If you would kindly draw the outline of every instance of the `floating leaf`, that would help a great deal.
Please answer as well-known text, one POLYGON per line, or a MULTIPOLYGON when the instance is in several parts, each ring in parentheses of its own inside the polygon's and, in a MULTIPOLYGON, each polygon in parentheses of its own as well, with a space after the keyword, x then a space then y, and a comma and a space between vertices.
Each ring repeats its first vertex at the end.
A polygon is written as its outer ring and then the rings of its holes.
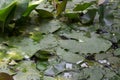
POLYGON ((17 49, 22 52, 20 53, 25 56, 26 55, 28 55, 30 57, 34 55, 40 48, 39 44, 35 43, 32 39, 28 38, 23 38, 25 39, 20 39, 19 41, 15 40, 10 44, 12 45, 17 49), (34 48, 33 49, 33 47, 34 47, 34 48))
POLYGON ((103 60, 113 56, 111 53, 99 53, 101 54, 96 54, 95 57, 96 60, 103 60))
POLYGON ((55 78, 47 76, 44 76, 44 80, 57 80, 55 78))
POLYGON ((24 56, 21 51, 20 51, 16 49, 12 49, 8 50, 6 54, 7 54, 7 58, 15 60, 21 60, 25 57, 24 56))
POLYGON ((99 53, 101 51, 105 51, 109 49, 112 44, 110 44, 112 43, 104 39, 100 38, 98 38, 95 34, 90 37, 92 38, 89 38, 80 33, 75 32, 71 32, 73 33, 63 35, 66 36, 66 37, 75 39, 77 40, 59 40, 59 43, 62 48, 67 49, 72 52, 76 52, 87 53, 99 53))
POLYGON ((98 67, 90 67, 92 68, 84 69, 84 74, 85 72, 86 76, 88 75, 89 76, 88 80, 101 80, 103 76, 102 71, 102 69, 98 67))
POLYGON ((56 74, 55 70, 53 66, 50 67, 46 70, 45 70, 44 74, 50 76, 55 76, 56 74))
POLYGON ((119 56, 120 54, 120 48, 119 48, 114 51, 114 55, 119 56))
POLYGON ((37 68, 38 69, 42 71, 46 69, 47 69, 48 63, 47 61, 38 61, 36 66, 37 68))
POLYGON ((78 63, 76 62, 83 60, 84 58, 78 54, 73 53, 68 51, 68 52, 63 49, 59 48, 57 50, 57 55, 64 60, 68 62, 74 63, 78 63))
POLYGON ((62 27, 63 23, 58 20, 51 20, 49 21, 44 21, 44 22, 40 24, 40 28, 39 28, 42 34, 43 33, 52 33, 56 31, 62 27), (46 25, 46 23, 47 23, 47 24, 46 25))
POLYGON ((51 57, 51 52, 47 51, 43 51, 39 50, 41 51, 36 52, 35 56, 38 58, 42 60, 49 60, 47 59, 51 57))
POLYGON ((15 80, 24 80, 22 79, 27 80, 40 80, 40 74, 38 70, 36 70, 36 66, 33 62, 29 61, 24 61, 26 62, 20 62, 22 63, 18 66, 19 68, 18 67, 19 71, 20 72, 16 72, 18 73, 13 77, 14 79, 15 80))
POLYGON ((45 36, 44 37, 40 42, 40 45, 38 45, 42 48, 40 49, 43 50, 47 49, 49 49, 47 50, 52 49, 57 46, 57 40, 54 35, 50 34, 45 36))

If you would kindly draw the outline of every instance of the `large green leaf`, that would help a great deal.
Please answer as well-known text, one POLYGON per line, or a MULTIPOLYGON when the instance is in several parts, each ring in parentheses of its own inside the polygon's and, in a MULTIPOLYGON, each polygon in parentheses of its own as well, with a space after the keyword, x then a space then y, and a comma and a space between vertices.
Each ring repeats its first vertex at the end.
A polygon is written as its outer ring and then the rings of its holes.
POLYGON ((53 18, 54 17, 53 10, 54 9, 52 5, 48 2, 46 1, 48 0, 45 0, 39 4, 40 5, 36 7, 36 10, 39 14, 40 18, 53 18))
POLYGON ((119 56, 120 54, 120 48, 119 48, 114 51, 114 55, 119 56))
POLYGON ((2 6, 0 8, 0 21, 5 22, 5 21, 12 10, 15 6, 17 2, 18 1, 13 0, 9 0, 8 3, 6 0, 6 2, 3 0, 1 0, 1 4, 2 6), (4 5, 5 4, 7 5, 4 5), (3 6, 4 6, 4 7, 3 8, 3 6))
POLYGON ((28 38, 23 38, 25 39, 18 38, 21 40, 13 40, 12 38, 13 42, 14 43, 9 44, 12 45, 17 49, 20 51, 21 51, 21 55, 28 56, 30 57, 34 55, 40 48, 39 44, 35 43, 32 39, 28 38))
POLYGON ((88 3, 78 4, 74 9, 74 11, 83 11, 90 7, 93 3, 91 2, 92 3, 88 3))
POLYGON ((62 27, 63 23, 58 20, 50 20, 48 21, 43 21, 40 25, 39 30, 41 30, 41 33, 46 33, 46 34, 55 32, 56 31, 62 27), (47 23, 47 24, 46 25, 46 23, 47 23))
POLYGON ((20 18, 21 18, 22 15, 26 10, 28 6, 29 0, 18 0, 17 3, 16 9, 14 15, 14 19, 16 20, 20 18))
POLYGON ((40 74, 38 70, 37 71, 36 66, 33 62, 29 61, 24 61, 26 62, 22 62, 18 67, 19 71, 14 77, 13 76, 14 80, 40 80, 40 74))
POLYGON ((30 11, 33 11, 40 3, 44 1, 45 0, 41 0, 37 1, 32 1, 30 2, 28 7, 26 11, 24 12, 23 16, 26 17, 32 12, 30 11))
POLYGON ((48 50, 51 49, 52 49, 57 46, 57 40, 53 34, 51 34, 44 36, 44 37, 40 42, 39 46, 41 47, 40 50, 47 50, 48 48, 48 50))
POLYGON ((108 50, 111 46, 112 45, 111 42, 108 41, 104 39, 100 38, 98 38, 95 34, 91 35, 91 38, 89 38, 83 35, 83 33, 71 32, 73 33, 65 34, 63 35, 69 38, 75 39, 77 40, 59 40, 59 43, 62 48, 67 49, 70 51, 74 52, 89 53, 99 53, 100 51, 104 51, 108 50))
MULTIPOLYGON (((70 52, 65 51, 64 49, 58 48, 57 51, 56 51, 58 56, 62 59, 68 62, 75 63, 77 63, 79 61, 85 60, 84 59, 81 55, 70 52)), ((75 47, 74 46, 74 48, 75 48, 75 47)))
POLYGON ((20 38, 16 39, 15 40, 11 39, 12 41, 13 42, 9 44, 13 46, 21 52, 21 55, 25 56, 29 56, 30 57, 34 55, 38 50, 42 50, 51 49, 56 46, 57 46, 57 42, 55 37, 52 35, 48 35, 44 36, 44 38, 39 42, 34 42, 32 39, 28 38, 22 38, 24 39, 20 38))

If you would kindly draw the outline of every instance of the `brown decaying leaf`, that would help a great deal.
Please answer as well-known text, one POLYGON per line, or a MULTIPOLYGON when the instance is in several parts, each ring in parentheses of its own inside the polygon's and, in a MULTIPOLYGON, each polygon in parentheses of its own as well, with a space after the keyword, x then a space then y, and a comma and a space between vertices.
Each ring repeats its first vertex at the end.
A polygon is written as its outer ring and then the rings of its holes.
POLYGON ((0 80, 13 80, 13 77, 10 75, 6 73, 2 72, 0 74, 0 80))

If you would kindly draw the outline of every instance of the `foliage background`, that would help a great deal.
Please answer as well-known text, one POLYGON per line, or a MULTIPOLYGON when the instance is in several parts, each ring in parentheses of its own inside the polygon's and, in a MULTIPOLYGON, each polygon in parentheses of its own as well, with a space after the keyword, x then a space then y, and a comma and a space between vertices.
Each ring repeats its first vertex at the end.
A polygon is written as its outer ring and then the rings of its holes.
POLYGON ((111 0, 108 2, 105 0, 33 0, 0 0, 0 80, 58 80, 120 80, 120 25, 119 20, 120 22, 120 1, 116 0, 111 0))

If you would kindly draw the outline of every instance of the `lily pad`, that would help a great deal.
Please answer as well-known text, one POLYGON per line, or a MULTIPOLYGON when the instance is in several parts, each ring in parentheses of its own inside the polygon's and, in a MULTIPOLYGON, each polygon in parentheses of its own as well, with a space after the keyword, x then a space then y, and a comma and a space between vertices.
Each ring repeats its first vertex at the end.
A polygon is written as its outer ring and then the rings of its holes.
POLYGON ((99 53, 101 51, 107 51, 111 46, 112 45, 111 42, 102 38, 100 38, 94 34, 89 38, 85 36, 84 35, 83 33, 73 32, 69 34, 62 34, 68 38, 75 39, 73 40, 59 40, 59 44, 62 48, 67 49, 72 52, 77 52, 86 53, 84 54, 89 53, 99 53))
POLYGON ((22 61, 24 62, 20 62, 22 63, 18 65, 18 68, 19 72, 17 72, 17 73, 14 77, 13 76, 14 80, 23 80, 21 79, 28 80, 40 80, 40 74, 38 70, 36 69, 36 65, 31 61, 22 61))
POLYGON ((56 51, 58 56, 62 59, 68 62, 74 63, 78 63, 76 62, 83 60, 84 58, 78 54, 73 53, 68 51, 68 52, 63 49, 59 48, 58 47, 57 51, 56 51))
POLYGON ((61 28, 63 23, 58 20, 51 20, 47 21, 48 20, 45 21, 40 24, 40 28, 39 28, 42 34, 43 33, 52 33, 56 31, 61 28), (47 23, 47 24, 46 25, 46 23, 47 23))
POLYGON ((119 56, 120 54, 120 48, 119 48, 114 51, 114 55, 119 56))

